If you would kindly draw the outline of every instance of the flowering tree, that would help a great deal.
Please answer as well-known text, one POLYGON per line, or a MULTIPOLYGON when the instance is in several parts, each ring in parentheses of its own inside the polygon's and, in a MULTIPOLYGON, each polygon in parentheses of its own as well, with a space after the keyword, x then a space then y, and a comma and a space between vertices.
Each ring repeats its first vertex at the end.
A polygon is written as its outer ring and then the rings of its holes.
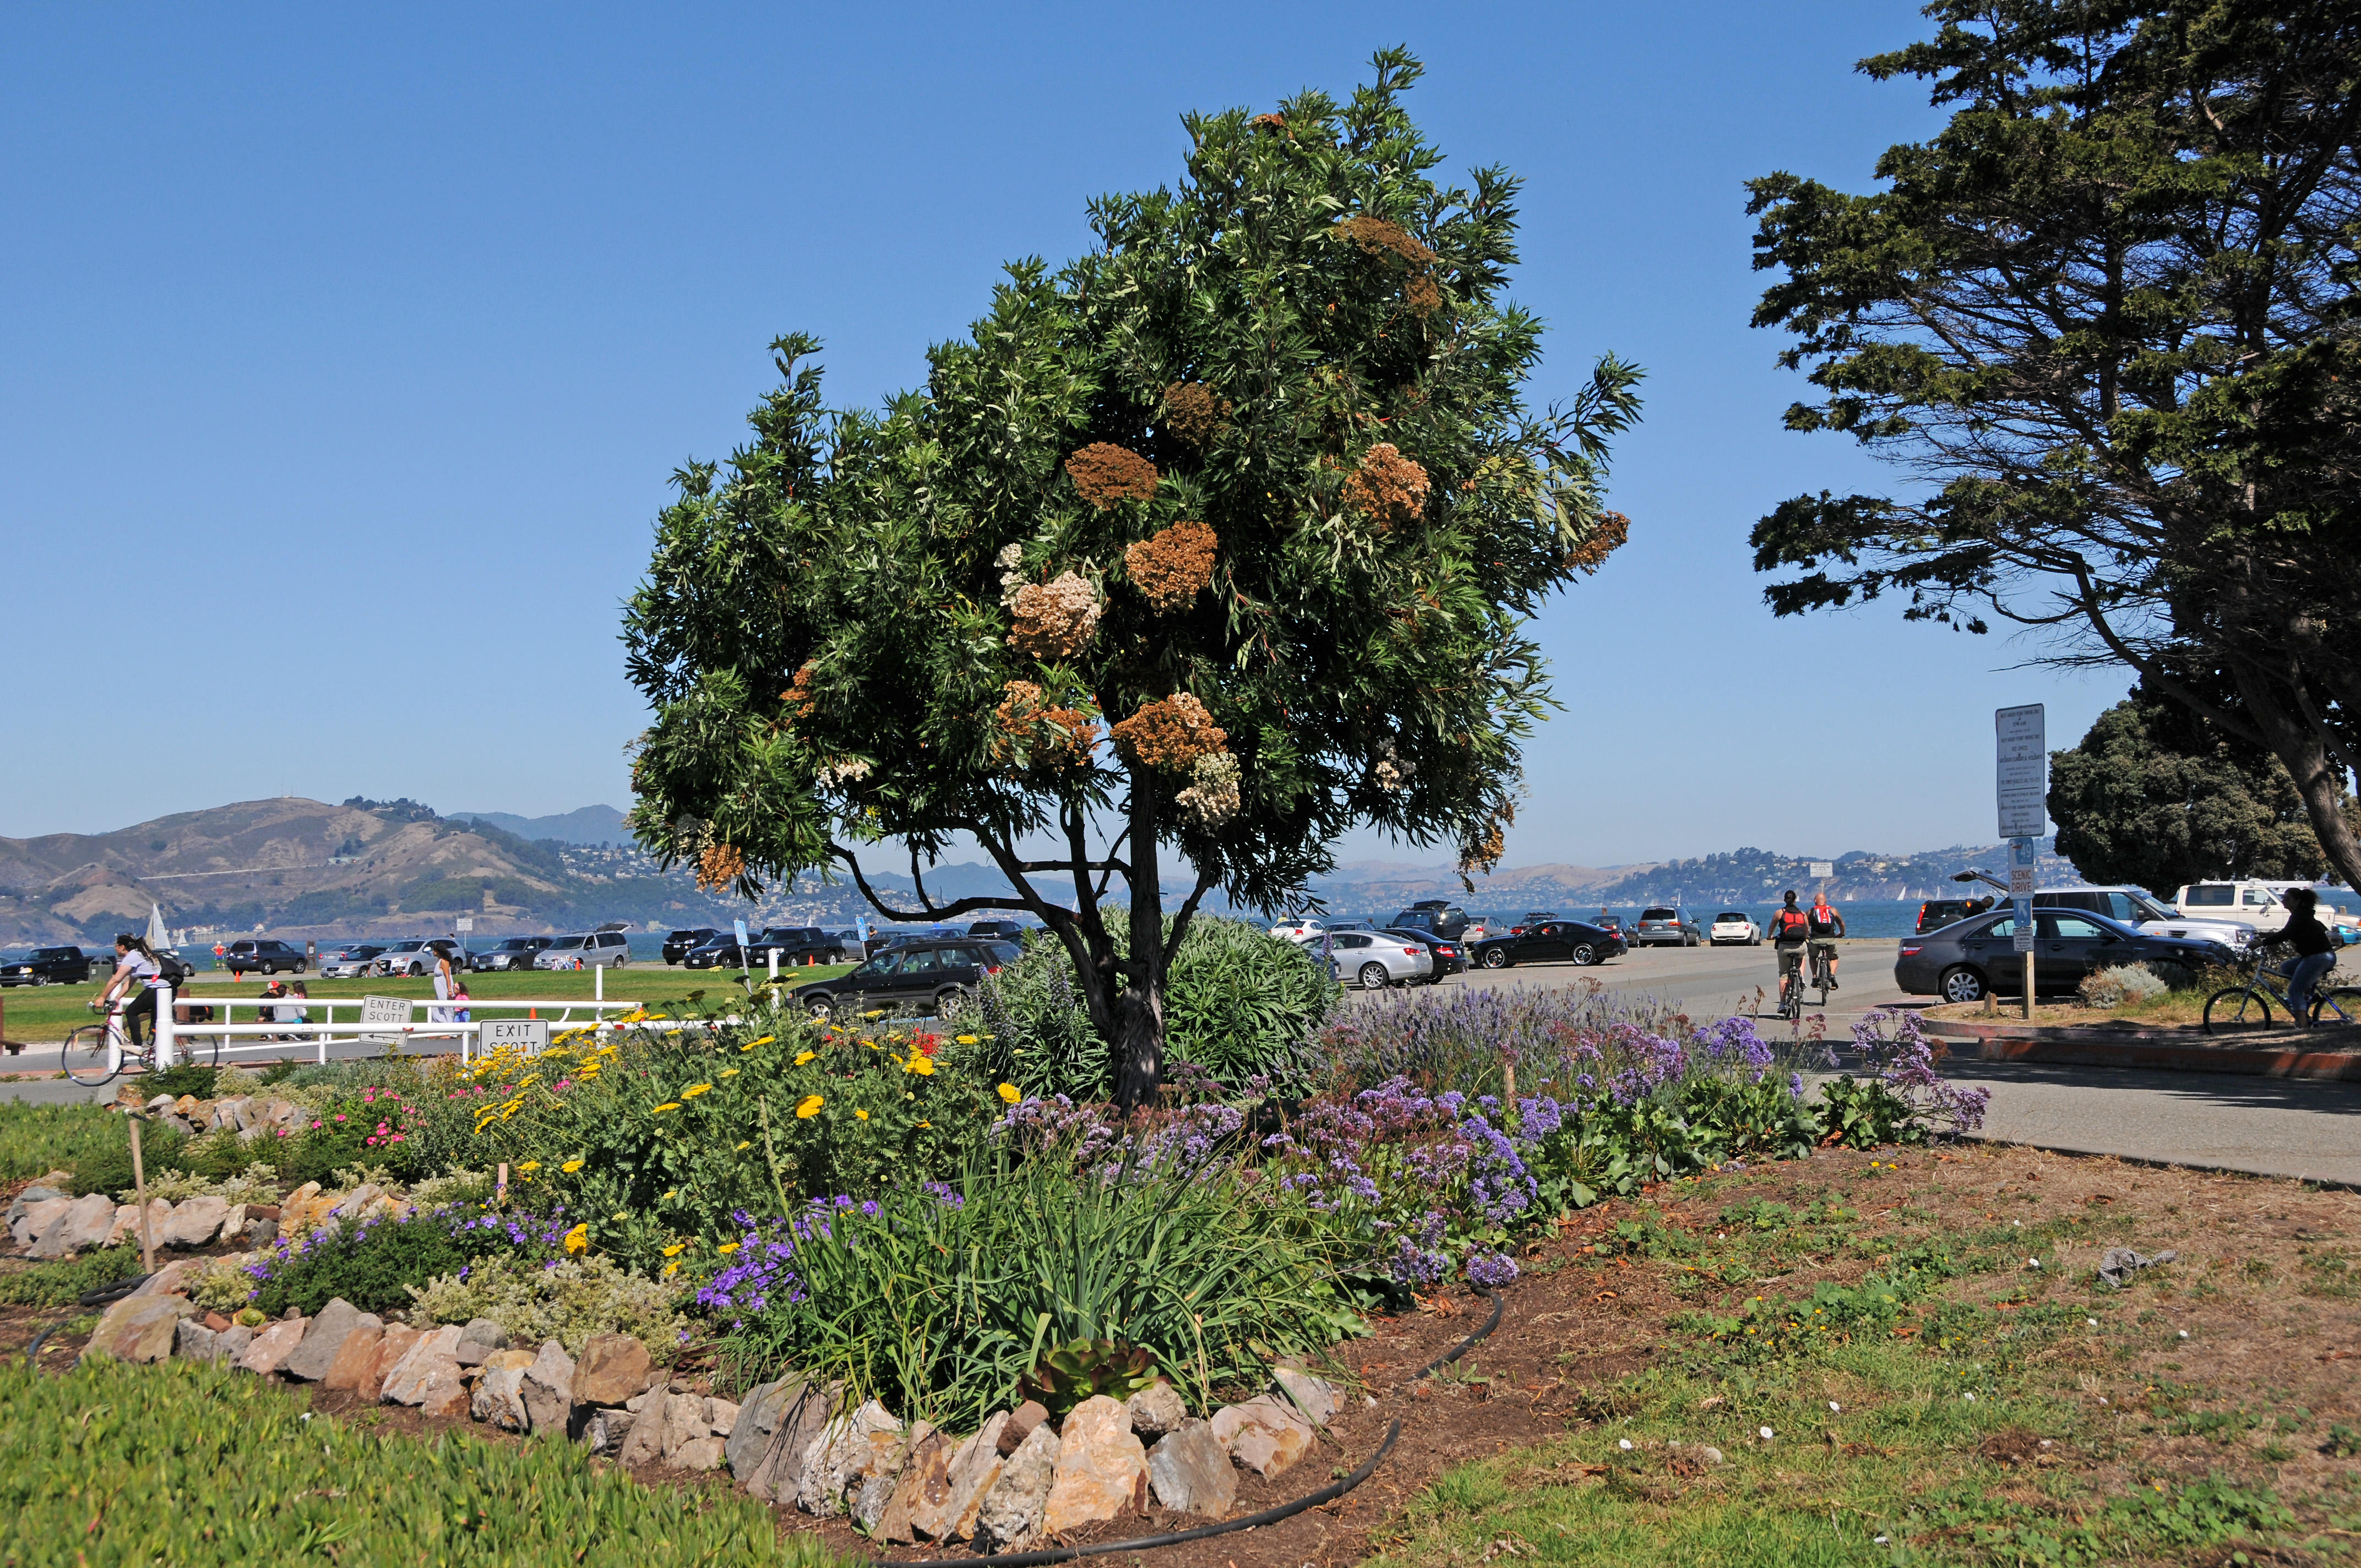
POLYGON ((1137 1104, 1160 1081, 1165 970, 1200 902, 1217 887, 1241 905, 1271 908, 1331 865, 1334 841, 1356 823, 1456 848, 1464 872, 1490 868, 1513 812, 1521 739, 1550 699, 1525 620, 1546 593, 1598 566, 1627 526, 1599 500, 1607 439, 1636 417, 1636 369, 1605 357, 1572 405, 1534 416, 1520 395, 1539 354, 1540 323, 1499 297, 1513 257, 1515 180, 1489 168, 1451 190, 1400 101, 1420 67, 1394 50, 1347 104, 1308 92, 1271 114, 1190 116, 1187 176, 1179 187, 1094 203, 1098 248, 1058 272, 1019 262, 968 336, 932 350, 928 385, 871 412, 825 411, 807 336, 774 345, 785 382, 752 416, 756 438, 728 466, 688 466, 626 620, 631 674, 658 711, 634 759, 634 832, 651 851, 752 894, 765 879, 841 870, 888 918, 944 918, 1007 899, 928 897, 922 873, 961 833, 972 836, 1073 958, 1093 1025, 1115 1050, 1117 1099, 1137 1104), (872 886, 862 857, 889 842, 908 857, 917 894, 896 908, 872 886), (1166 928, 1167 855, 1187 868, 1166 928), (1113 906, 1128 905, 1128 944, 1110 934, 1113 906))

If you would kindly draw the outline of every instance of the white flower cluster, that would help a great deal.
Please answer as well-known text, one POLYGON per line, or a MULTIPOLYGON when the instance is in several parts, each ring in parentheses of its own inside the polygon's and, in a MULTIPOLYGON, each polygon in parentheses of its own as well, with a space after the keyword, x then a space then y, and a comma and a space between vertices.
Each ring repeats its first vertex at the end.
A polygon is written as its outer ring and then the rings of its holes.
POLYGON ((1379 743, 1380 759, 1373 767, 1373 776, 1379 788, 1389 793, 1400 793, 1407 788, 1415 772, 1414 764, 1400 756, 1394 740, 1389 738, 1379 743))
POLYGON ((848 758, 819 767, 814 776, 816 789, 829 789, 866 777, 871 771, 871 762, 858 758, 848 758))
POLYGON ((1241 806, 1240 784, 1243 773, 1235 755, 1224 751, 1201 756, 1192 766, 1191 786, 1180 792, 1176 801, 1184 815, 1206 829, 1215 828, 1236 815, 1241 806))

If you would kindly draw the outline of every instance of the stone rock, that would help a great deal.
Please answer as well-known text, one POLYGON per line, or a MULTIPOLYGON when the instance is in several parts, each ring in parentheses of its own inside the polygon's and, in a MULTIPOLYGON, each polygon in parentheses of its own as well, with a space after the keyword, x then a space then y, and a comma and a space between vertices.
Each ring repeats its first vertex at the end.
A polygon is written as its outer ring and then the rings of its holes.
POLYGON ((1040 1530, 1055 1537, 1083 1527, 1145 1512, 1148 1498, 1148 1479, 1145 1450, 1132 1429, 1125 1404, 1105 1396, 1094 1396, 1081 1402, 1063 1422, 1052 1487, 1045 1502, 1040 1530))
POLYGON ((406 1356, 423 1336, 420 1330, 405 1324, 393 1323, 387 1325, 371 1349, 369 1358, 354 1387, 356 1393, 364 1400, 379 1401, 385 1383, 393 1368, 406 1356))
POLYGON ((800 1385, 800 1380, 790 1378, 760 1384, 748 1390, 726 1446, 726 1458, 734 1477, 742 1483, 748 1481, 776 1433, 780 1418, 800 1385))
POLYGON ((219 1332, 192 1319, 178 1319, 172 1354, 178 1358, 195 1361, 209 1361, 217 1359, 219 1332))
POLYGON ((488 1367, 474 1392, 471 1409, 473 1419, 509 1431, 522 1432, 530 1430, 531 1420, 522 1388, 527 1368, 516 1366, 488 1367))
POLYGON ((761 1420, 767 1419, 774 1425, 766 1445, 752 1460, 750 1471, 737 1472, 751 1495, 764 1501, 777 1500, 792 1504, 799 1495, 807 1461, 831 1419, 837 1414, 841 1397, 841 1385, 821 1385, 798 1376, 785 1380, 772 1398, 776 1413, 761 1419, 751 1414, 752 1400, 742 1413, 738 1431, 753 1431, 759 1439, 761 1420))
POLYGON ((620 1407, 647 1388, 652 1370, 648 1350, 637 1338, 618 1332, 591 1335, 576 1367, 570 1398, 575 1405, 620 1407))
MULTIPOLYGON (((135 1246, 141 1245, 140 1209, 135 1204, 117 1205, 107 1237, 102 1245, 107 1246, 125 1245, 135 1246)), ((154 1245, 160 1247, 167 1245, 172 1205, 161 1199, 150 1199, 147 1207, 148 1228, 154 1245)))
POLYGON ((199 1258, 181 1258, 166 1263, 139 1285, 133 1293, 139 1296, 153 1295, 181 1295, 185 1293, 193 1277, 204 1267, 207 1260, 199 1258))
POLYGON ((626 1401, 623 1407, 629 1412, 636 1415, 644 1413, 653 1406, 661 1417, 663 1399, 667 1397, 667 1390, 660 1384, 652 1384, 649 1387, 626 1401))
POLYGON ((48 1202, 71 1202, 71 1193, 44 1182, 31 1185, 21 1190, 12 1201, 6 1214, 6 1222, 12 1235, 18 1245, 28 1245, 38 1228, 28 1225, 28 1215, 36 1205, 48 1202))
POLYGON ((583 1425, 581 1438, 594 1454, 616 1454, 621 1450, 637 1418, 629 1411, 601 1408, 591 1408, 587 1420, 583 1425))
POLYGON ((159 1238, 159 1244, 184 1247, 201 1246, 212 1243, 219 1232, 230 1208, 226 1201, 216 1196, 201 1195, 185 1200, 171 1208, 170 1222, 159 1238))
POLYGON ((571 1390, 576 1373, 575 1364, 556 1340, 544 1341, 532 1362, 524 1370, 523 1397, 533 1431, 564 1431, 567 1427, 571 1406, 571 1390))
POLYGON ((82 1352, 83 1358, 105 1357, 134 1364, 150 1364, 167 1359, 173 1352, 184 1301, 171 1297, 126 1297, 109 1306, 82 1352))
POLYGON ((963 1540, 973 1532, 977 1515, 984 1496, 1005 1468, 998 1446, 1000 1433, 1009 1419, 1007 1412, 997 1412, 976 1433, 956 1445, 949 1456, 941 1498, 936 1501, 929 1488, 911 1508, 910 1524, 917 1540, 938 1541, 963 1540))
POLYGON ((321 1381, 322 1387, 331 1390, 354 1391, 369 1399, 375 1398, 375 1387, 368 1383, 369 1374, 376 1362, 378 1349, 386 1331, 384 1325, 371 1316, 366 1316, 345 1338, 321 1381))
POLYGON ((1211 1423, 1191 1418, 1159 1441, 1147 1455, 1150 1486, 1155 1499, 1168 1509, 1217 1519, 1226 1516, 1236 1500, 1237 1472, 1224 1445, 1215 1437, 1211 1423))
POLYGON ((456 1387, 460 1369, 455 1354, 461 1331, 457 1326, 445 1326, 419 1335, 404 1352, 388 1367, 379 1390, 380 1403, 413 1405, 422 1404, 421 1392, 430 1375, 447 1365, 448 1380, 456 1387))
POLYGON ((1027 1399, 1011 1412, 997 1439, 999 1453, 1005 1458, 1012 1454, 1031 1434, 1035 1429, 1048 1421, 1049 1414, 1045 1407, 1036 1400, 1027 1399))
POLYGON ((370 1208, 383 1194, 383 1190, 373 1183, 364 1182, 338 1202, 332 1212, 334 1217, 345 1219, 360 1219, 367 1215, 370 1208))
POLYGON ((91 1193, 74 1201, 52 1217, 31 1245, 30 1255, 38 1259, 57 1259, 103 1245, 113 1225, 116 1205, 103 1193, 91 1193))
POLYGON ((364 1314, 345 1299, 332 1299, 310 1322, 301 1343, 282 1362, 280 1369, 284 1375, 308 1382, 317 1382, 325 1377, 348 1337, 364 1325, 382 1331, 382 1321, 371 1315, 364 1314))
POLYGON ((706 1400, 706 1419, 708 1433, 726 1439, 730 1435, 741 1413, 741 1405, 716 1397, 706 1400))
MULTIPOLYGON (((533 1352, 516 1347, 490 1352, 478 1365, 485 1373, 496 1370, 524 1370, 533 1365, 536 1356, 533 1352)), ((464 1354, 460 1359, 465 1364, 464 1354)), ((463 1337, 462 1345, 467 1343, 463 1337)))
POLYGON ((1038 1425, 1002 1463, 1000 1476, 983 1496, 973 1530, 973 1544, 978 1554, 990 1555, 1023 1549, 1038 1531, 1045 1505, 1055 1480, 1060 1439, 1045 1421, 1038 1425))
POLYGON ((236 1365, 249 1345, 256 1333, 255 1329, 240 1324, 234 1324, 217 1332, 214 1346, 216 1359, 236 1365))
POLYGON ((301 1344, 308 1325, 307 1321, 299 1317, 269 1323, 258 1332, 236 1362, 242 1369, 260 1375, 277 1373, 284 1362, 301 1344))
POLYGON ((316 1180, 305 1183, 281 1200, 279 1232, 281 1238, 291 1240, 303 1234, 310 1204, 320 1194, 320 1185, 316 1180))
POLYGON ((1132 1396, 1125 1404, 1132 1431, 1145 1440, 1152 1440, 1177 1430, 1187 1417, 1186 1409, 1176 1388, 1170 1382, 1159 1381, 1132 1396))
POLYGON ((183 1094, 173 1101, 173 1107, 176 1113, 185 1116, 194 1117, 200 1114, 204 1103, 192 1094, 183 1094))
POLYGON ((479 1318, 470 1321, 462 1331, 455 1354, 462 1365, 481 1365, 494 1353, 507 1347, 509 1337, 506 1330, 491 1320, 479 1318))
POLYGON ((20 1202, 11 1210, 11 1235, 18 1246, 32 1246, 52 1223, 71 1208, 73 1201, 69 1197, 59 1195, 28 1204, 20 1202))
POLYGON ((159 1113, 171 1111, 175 1108, 176 1101, 174 1096, 164 1093, 159 1093, 145 1101, 142 1108, 150 1114, 159 1113))
POLYGON ((844 1512, 848 1494, 857 1494, 880 1474, 896 1473, 906 1448, 907 1437, 904 1426, 873 1398, 848 1415, 828 1424, 816 1437, 814 1450, 807 1455, 796 1498, 806 1511, 823 1518, 844 1512))
POLYGON ((242 1242, 247 1229, 247 1206, 243 1204, 229 1206, 214 1238, 223 1244, 236 1245, 242 1242))
POLYGON ((246 1247, 258 1250, 270 1243, 277 1235, 278 1220, 275 1213, 250 1217, 247 1223, 246 1233, 242 1240, 246 1247))
POLYGON ((1279 1397, 1284 1402, 1291 1402, 1299 1412, 1315 1427, 1323 1427, 1342 1405, 1343 1391, 1336 1386, 1297 1368, 1279 1366, 1273 1373, 1279 1397))
POLYGON ((954 1445, 943 1432, 930 1428, 912 1443, 908 1456, 873 1533, 885 1541, 906 1544, 918 1540, 913 1530, 914 1514, 921 1508, 939 1511, 949 1497, 949 1465, 954 1445))
POLYGON ((1235 1464, 1268 1479, 1280 1475, 1300 1460, 1312 1445, 1314 1429, 1293 1407, 1268 1396, 1259 1396, 1237 1405, 1225 1407, 1216 1412, 1211 1422, 1215 1439, 1221 1442, 1235 1464))
POLYGON ((720 1437, 708 1436, 687 1442, 671 1458, 670 1463, 679 1469, 694 1472, 712 1472, 723 1466, 725 1453, 725 1441, 720 1437))
POLYGON ((438 1357, 430 1365, 425 1376, 419 1385, 417 1405, 423 1416, 452 1420, 467 1419, 472 1409, 471 1395, 464 1377, 465 1369, 459 1367, 455 1360, 438 1357))

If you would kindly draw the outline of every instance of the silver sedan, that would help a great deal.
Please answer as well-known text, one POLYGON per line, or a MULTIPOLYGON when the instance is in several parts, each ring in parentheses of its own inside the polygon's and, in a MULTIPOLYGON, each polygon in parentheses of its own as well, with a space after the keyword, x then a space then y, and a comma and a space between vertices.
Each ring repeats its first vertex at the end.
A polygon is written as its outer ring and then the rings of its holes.
POLYGON ((1334 932, 1330 938, 1337 973, 1349 977, 1364 989, 1378 989, 1393 984, 1423 980, 1431 976, 1433 961, 1431 951, 1422 945, 1372 931, 1334 932))

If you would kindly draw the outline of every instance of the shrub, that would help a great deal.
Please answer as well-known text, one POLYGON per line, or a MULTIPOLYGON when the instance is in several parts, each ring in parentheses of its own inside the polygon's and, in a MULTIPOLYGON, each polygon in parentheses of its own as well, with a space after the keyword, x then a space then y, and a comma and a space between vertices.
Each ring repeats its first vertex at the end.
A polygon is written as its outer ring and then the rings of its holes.
POLYGON ((447 1208, 397 1216, 343 1220, 302 1237, 285 1238, 247 1267, 253 1285, 252 1305, 274 1317, 293 1306, 308 1316, 339 1296, 364 1311, 379 1313, 410 1304, 409 1287, 463 1270, 487 1254, 513 1250, 554 1257, 563 1245, 563 1216, 544 1220, 533 1215, 447 1208))
POLYGON ((76 1257, 0 1275, 0 1304, 42 1308, 76 1305, 82 1294, 141 1274, 141 1256, 137 1247, 97 1248, 76 1257))
MULTIPOLYGON (((1310 1086, 1308 1043, 1336 1006, 1339 992, 1317 955, 1243 921, 1200 914, 1193 917, 1170 969, 1167 1000, 1167 1058, 1201 1067, 1223 1082, 1241 1090, 1259 1076, 1298 1091, 1310 1086)), ((1104 1098, 1112 1080, 1112 1051, 1092 1026, 1062 944, 1048 933, 1035 933, 1019 960, 986 982, 982 999, 984 1022, 1004 1054, 1007 1076, 1030 1093, 1084 1101, 1104 1098)), ((1117 919, 1111 924, 1118 952, 1128 953, 1128 922, 1117 919)))
POLYGON ((15 1181, 75 1168, 87 1158, 122 1147, 126 1166, 128 1161, 127 1135, 121 1115, 97 1103, 38 1104, 14 1100, 0 1102, 0 1181, 15 1181))
POLYGON ((489 1442, 464 1430, 427 1441, 399 1434, 373 1435, 311 1412, 263 1381, 218 1364, 173 1361, 149 1367, 93 1361, 65 1376, 38 1373, 13 1357, 0 1371, 0 1515, 11 1519, 6 1561, 32 1565, 169 1561, 182 1568, 225 1568, 332 1558, 342 1568, 390 1568, 425 1562, 455 1568, 673 1568, 719 1563, 828 1568, 837 1561, 810 1536, 781 1536, 767 1507, 723 1489, 645 1488, 575 1444, 489 1442))
MULTIPOLYGON (((72 1165, 72 1188, 77 1194, 115 1192, 135 1188, 135 1175, 125 1117, 108 1113, 113 1137, 90 1141, 72 1165)), ((146 1172, 158 1175, 181 1168, 187 1136, 168 1124, 150 1123, 142 1126, 142 1159, 146 1172)))
POLYGON ((605 1257, 588 1256, 536 1261, 516 1252, 488 1255, 459 1273, 439 1277, 409 1291, 416 1321, 462 1323, 481 1316, 501 1324, 515 1343, 529 1344, 554 1338, 577 1356, 593 1334, 613 1331, 636 1336, 661 1360, 676 1351, 687 1325, 677 1306, 684 1293, 679 1288, 628 1274, 605 1257))
POLYGON ((2084 1003, 2095 1008, 2114 1008, 2133 1001, 2146 1001, 2167 994, 2171 986, 2146 965, 2129 965, 2103 969, 2085 977, 2077 987, 2084 1003))
MULTIPOLYGON (((148 1199, 175 1202, 200 1195, 218 1196, 232 1203, 275 1204, 281 1194, 275 1166, 256 1160, 225 1177, 207 1175, 214 1162, 204 1157, 213 1136, 194 1140, 183 1153, 183 1162, 192 1168, 160 1173, 150 1171, 146 1184, 148 1199)), ((125 1188, 115 1194, 118 1202, 127 1204, 137 1201, 137 1190, 125 1188)), ((241 1148, 240 1153, 251 1155, 251 1148, 241 1148)))

